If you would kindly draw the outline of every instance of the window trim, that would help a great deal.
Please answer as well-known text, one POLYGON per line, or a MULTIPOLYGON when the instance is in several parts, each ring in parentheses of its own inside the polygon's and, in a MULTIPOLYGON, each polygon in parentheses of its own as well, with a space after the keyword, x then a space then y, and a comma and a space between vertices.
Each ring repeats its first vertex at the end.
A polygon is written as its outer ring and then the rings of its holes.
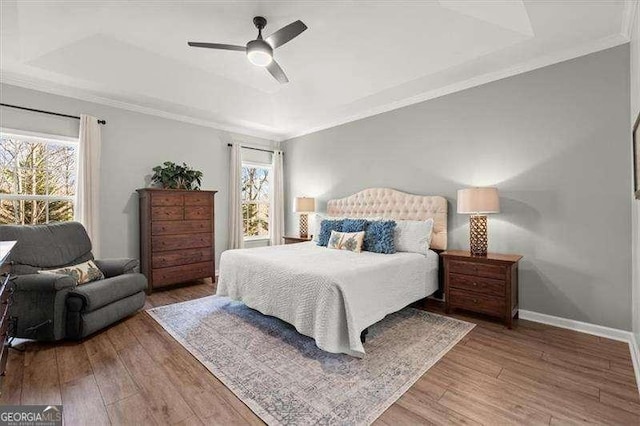
POLYGON ((4 127, 0 127, 0 137, 13 137, 27 142, 38 143, 54 143, 60 145, 73 146, 75 149, 76 178, 74 191, 75 195, 71 196, 66 195, 54 196, 50 195, 16 194, 2 194, 3 199, 10 201, 44 201, 48 202, 55 201, 61 201, 72 202, 75 215, 79 201, 78 194, 78 181, 77 176, 80 169, 80 139, 67 136, 28 131, 4 127))
MULTIPOLYGON (((267 169, 271 175, 272 167, 272 163, 264 163, 253 161, 244 161, 244 159, 241 163, 241 167, 246 167, 244 166, 256 168, 267 169)), ((247 236, 243 234, 243 241, 252 241, 271 240, 271 226, 269 226, 269 231, 268 235, 264 236, 247 236)), ((269 208, 271 203, 271 194, 270 192, 269 203, 269 208)), ((269 218, 269 225, 271 225, 271 218, 269 218)), ((242 200, 242 206, 246 203, 242 200)), ((260 204, 259 202, 254 204, 260 204)))

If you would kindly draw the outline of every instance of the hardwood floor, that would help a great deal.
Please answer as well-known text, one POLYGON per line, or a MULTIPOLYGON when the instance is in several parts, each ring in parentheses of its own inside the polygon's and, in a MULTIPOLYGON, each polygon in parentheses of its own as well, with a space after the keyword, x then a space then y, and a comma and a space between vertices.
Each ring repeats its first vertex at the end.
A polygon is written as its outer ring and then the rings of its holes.
MULTIPOLYGON (((627 344, 519 319, 512 331, 499 324, 477 317, 455 316, 478 324, 471 332, 424 375, 376 421, 380 425, 429 424, 568 424, 583 423, 638 425, 640 421, 640 399, 627 344)), ((64 404, 64 417, 66 425, 135 424, 263 424, 260 420, 230 391, 143 311, 81 342, 69 342, 54 344, 26 343, 25 352, 11 351, 0 404, 64 404)), ((211 282, 154 293, 147 299, 148 308, 201 297, 215 293, 211 282)), ((442 312, 442 307, 436 303, 429 303, 426 310, 442 312)))

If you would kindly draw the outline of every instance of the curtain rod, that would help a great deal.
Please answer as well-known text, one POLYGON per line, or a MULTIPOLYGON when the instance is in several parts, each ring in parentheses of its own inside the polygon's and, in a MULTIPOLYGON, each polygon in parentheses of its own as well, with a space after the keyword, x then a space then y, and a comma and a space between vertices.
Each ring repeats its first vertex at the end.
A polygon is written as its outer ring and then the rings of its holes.
MULTIPOLYGON (((241 148, 246 149, 260 151, 262 152, 275 153, 273 150, 269 150, 265 149, 257 148, 246 146, 240 145, 241 148)), ((233 144, 229 143, 226 145, 229 147, 233 146, 233 144)))
MULTIPOLYGON (((80 117, 71 115, 53 112, 42 110, 24 107, 9 104, 1 103, 0 102, 0 106, 28 111, 40 113, 67 118, 80 119, 80 117)), ((106 120, 100 120, 99 118, 98 123, 106 126, 106 120)))

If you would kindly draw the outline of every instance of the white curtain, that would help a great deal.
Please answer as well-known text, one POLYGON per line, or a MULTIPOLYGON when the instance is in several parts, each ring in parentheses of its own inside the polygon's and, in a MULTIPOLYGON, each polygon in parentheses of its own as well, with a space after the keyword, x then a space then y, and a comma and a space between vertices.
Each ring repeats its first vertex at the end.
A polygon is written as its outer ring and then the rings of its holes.
POLYGON ((270 222, 270 245, 277 245, 283 244, 284 228, 284 218, 285 214, 284 207, 284 187, 283 164, 283 152, 275 149, 272 158, 272 172, 271 191, 270 210, 269 214, 270 222))
POLYGON ((231 148, 229 174, 229 249, 236 249, 244 247, 244 234, 242 216, 242 188, 241 183, 242 161, 241 146, 234 142, 231 148))
POLYGON ((79 144, 77 189, 75 209, 75 219, 83 224, 92 242, 92 250, 95 257, 99 257, 100 245, 100 208, 99 204, 100 190, 100 167, 101 145, 101 128, 97 118, 82 114, 80 118, 79 144))

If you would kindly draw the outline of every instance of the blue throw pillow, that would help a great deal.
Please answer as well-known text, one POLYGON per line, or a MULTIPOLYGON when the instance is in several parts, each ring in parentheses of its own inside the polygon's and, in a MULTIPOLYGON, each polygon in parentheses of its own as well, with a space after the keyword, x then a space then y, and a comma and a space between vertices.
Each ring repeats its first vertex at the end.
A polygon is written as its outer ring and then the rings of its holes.
POLYGON ((345 232, 349 233, 366 231, 368 223, 367 219, 344 219, 342 226, 342 232, 345 232))
POLYGON ((396 221, 374 221, 369 222, 366 230, 363 249, 369 251, 378 253, 391 254, 396 253, 394 242, 394 233, 396 225, 396 221))
POLYGON ((335 231, 342 232, 342 225, 345 220, 322 220, 321 225, 320 231, 318 236, 317 245, 320 246, 327 246, 329 239, 331 235, 331 231, 335 231))

